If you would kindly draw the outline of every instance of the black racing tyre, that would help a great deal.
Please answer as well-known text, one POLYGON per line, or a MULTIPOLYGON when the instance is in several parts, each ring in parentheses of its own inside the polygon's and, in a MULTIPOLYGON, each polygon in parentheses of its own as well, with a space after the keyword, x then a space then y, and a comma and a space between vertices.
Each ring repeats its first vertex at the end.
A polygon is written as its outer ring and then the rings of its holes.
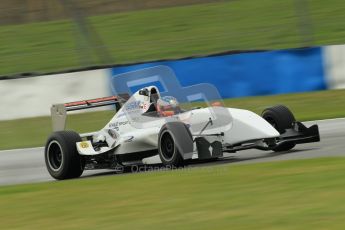
POLYGON ((161 129, 159 134, 158 141, 158 148, 159 156, 162 162, 165 166, 169 166, 176 167, 183 166, 183 160, 182 156, 177 147, 176 143, 176 139, 172 131, 168 129, 168 128, 165 124, 161 129))
MULTIPOLYGON (((278 105, 271 107, 264 110, 262 114, 262 117, 276 129, 280 134, 284 133, 286 129, 288 129, 293 128, 293 124, 296 120, 293 114, 286 106, 282 105, 278 105)), ((275 152, 287 151, 295 147, 296 144, 292 142, 289 142, 282 144, 273 149, 275 152)))
POLYGON ((267 121, 281 134, 285 132, 285 130, 293 127, 293 123, 296 121, 294 116, 292 113, 286 106, 282 105, 278 105, 271 107, 264 110, 262 114, 262 117, 267 121))
POLYGON ((81 138, 78 133, 71 131, 59 131, 51 134, 48 139, 46 143, 45 150, 45 160, 46 166, 48 171, 52 177, 58 180, 68 179, 80 177, 83 172, 85 164, 83 157, 79 155, 76 146, 76 142, 80 142, 81 138))

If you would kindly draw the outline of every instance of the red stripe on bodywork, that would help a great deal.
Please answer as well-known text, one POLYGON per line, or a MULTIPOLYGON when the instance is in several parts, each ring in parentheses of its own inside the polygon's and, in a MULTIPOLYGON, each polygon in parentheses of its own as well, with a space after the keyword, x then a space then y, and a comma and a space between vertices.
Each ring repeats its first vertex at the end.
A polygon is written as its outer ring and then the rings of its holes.
POLYGON ((83 105, 86 105, 91 103, 95 103, 109 101, 117 100, 117 97, 115 96, 109 96, 111 97, 106 97, 94 99, 80 101, 65 103, 64 106, 67 107, 83 105))

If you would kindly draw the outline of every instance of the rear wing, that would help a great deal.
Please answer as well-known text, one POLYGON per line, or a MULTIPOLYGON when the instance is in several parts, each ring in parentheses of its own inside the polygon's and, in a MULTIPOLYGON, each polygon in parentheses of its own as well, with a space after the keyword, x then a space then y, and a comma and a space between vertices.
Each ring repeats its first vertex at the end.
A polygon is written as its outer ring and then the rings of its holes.
POLYGON ((118 96, 114 96, 85 100, 72 102, 61 104, 56 104, 52 105, 51 110, 51 115, 52 121, 53 131, 61 131, 65 129, 66 124, 67 112, 87 109, 105 106, 114 105, 115 105, 116 111, 118 111, 122 106, 129 98, 129 94, 119 94, 118 96))

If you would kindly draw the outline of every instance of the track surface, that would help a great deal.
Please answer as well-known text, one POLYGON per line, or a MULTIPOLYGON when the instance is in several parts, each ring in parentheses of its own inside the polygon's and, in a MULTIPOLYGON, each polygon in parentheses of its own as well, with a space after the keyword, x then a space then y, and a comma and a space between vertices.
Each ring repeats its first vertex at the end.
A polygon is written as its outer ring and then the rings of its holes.
MULTIPOLYGON (((198 167, 218 164, 235 163, 248 163, 270 161, 276 161, 292 159, 300 159, 333 156, 345 156, 345 118, 340 119, 336 119, 319 121, 305 122, 307 126, 317 123, 319 126, 321 137, 321 142, 302 145, 298 145, 294 150, 279 154, 269 151, 251 150, 243 151, 233 154, 229 154, 229 157, 221 160, 200 164, 201 163, 192 164, 192 167, 198 167)), ((46 169, 45 166, 43 154, 43 148, 34 148, 30 149, 23 149, 0 151, 0 185, 4 185, 53 181, 46 169)), ((85 171, 82 177, 87 177, 99 175, 114 174, 114 171, 104 170, 96 170, 92 171, 85 171)))

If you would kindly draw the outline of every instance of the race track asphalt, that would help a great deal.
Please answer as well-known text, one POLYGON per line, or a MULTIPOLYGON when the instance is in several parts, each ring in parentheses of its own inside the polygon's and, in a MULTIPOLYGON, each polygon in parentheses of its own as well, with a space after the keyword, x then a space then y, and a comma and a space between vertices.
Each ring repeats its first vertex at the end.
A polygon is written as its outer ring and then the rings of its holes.
MULTIPOLYGON (((308 126, 317 123, 319 126, 321 137, 321 142, 299 145, 293 150, 279 154, 269 151, 251 150, 241 151, 233 154, 229 154, 227 158, 215 161, 203 163, 195 163, 190 166, 195 167, 206 166, 218 164, 229 164, 227 163, 238 164, 271 161, 277 161, 295 159, 301 159, 334 156, 345 156, 345 118, 336 119, 306 122, 304 123, 308 126)), ((0 151, 0 185, 5 185, 54 181, 48 173, 45 166, 43 153, 44 149, 42 148, 20 149, 0 151)), ((114 171, 104 170, 94 170, 90 171, 85 171, 82 177, 91 177, 99 175, 115 175, 114 171)))

